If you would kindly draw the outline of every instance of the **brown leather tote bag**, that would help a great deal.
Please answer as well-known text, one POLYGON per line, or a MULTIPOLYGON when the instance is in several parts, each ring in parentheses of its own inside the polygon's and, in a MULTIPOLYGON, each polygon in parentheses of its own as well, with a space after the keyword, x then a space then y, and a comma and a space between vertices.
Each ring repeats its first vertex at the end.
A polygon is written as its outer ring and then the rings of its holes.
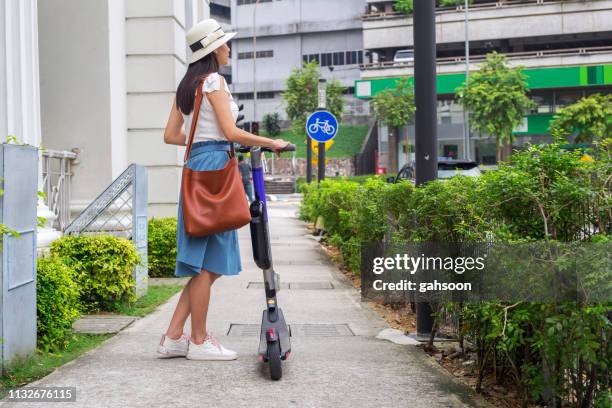
POLYGON ((193 110, 191 127, 184 159, 181 188, 183 225, 188 236, 201 237, 242 227, 251 221, 250 211, 235 155, 234 144, 230 141, 231 149, 230 158, 223 169, 198 171, 190 169, 187 165, 193 142, 203 96, 203 78, 199 83, 193 110))

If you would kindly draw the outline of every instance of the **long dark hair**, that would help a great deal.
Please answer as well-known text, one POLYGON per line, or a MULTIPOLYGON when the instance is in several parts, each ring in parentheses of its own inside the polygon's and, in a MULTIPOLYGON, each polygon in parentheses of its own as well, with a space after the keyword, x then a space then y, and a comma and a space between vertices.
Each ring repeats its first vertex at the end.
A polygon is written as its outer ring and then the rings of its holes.
POLYGON ((183 114, 188 115, 193 111, 195 99, 195 93, 200 79, 212 73, 217 72, 219 68, 219 64, 215 54, 211 52, 203 58, 190 64, 189 65, 187 71, 178 86, 176 93, 176 98, 177 106, 183 114))

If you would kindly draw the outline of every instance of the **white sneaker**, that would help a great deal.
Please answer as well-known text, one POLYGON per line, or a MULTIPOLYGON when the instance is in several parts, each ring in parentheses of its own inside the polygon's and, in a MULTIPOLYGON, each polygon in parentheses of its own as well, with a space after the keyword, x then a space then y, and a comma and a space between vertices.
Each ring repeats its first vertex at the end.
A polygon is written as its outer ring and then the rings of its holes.
POLYGON ((237 353, 224 347, 212 335, 208 334, 202 344, 195 344, 189 338, 189 344, 186 358, 192 360, 232 360, 237 359, 237 353))
POLYGON ((189 336, 187 334, 183 333, 179 339, 175 340, 170 338, 163 333, 157 350, 160 355, 159 358, 169 358, 182 356, 186 356, 188 351, 189 336))

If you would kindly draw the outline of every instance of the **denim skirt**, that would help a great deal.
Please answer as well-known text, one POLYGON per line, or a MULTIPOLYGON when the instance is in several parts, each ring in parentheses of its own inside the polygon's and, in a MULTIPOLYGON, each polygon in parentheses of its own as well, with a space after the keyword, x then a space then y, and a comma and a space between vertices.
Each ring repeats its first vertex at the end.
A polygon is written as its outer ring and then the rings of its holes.
MULTIPOLYGON (((177 254, 175 272, 175 276, 183 277, 188 276, 194 276, 200 273, 201 269, 221 275, 237 275, 242 270, 237 230, 231 230, 202 237, 192 237, 187 235, 185 231, 182 216, 182 194, 179 195, 176 242, 177 240, 177 254)), ((225 141, 207 141, 194 143, 186 166, 193 170, 215 170, 222 169, 229 160, 230 143, 225 141)))

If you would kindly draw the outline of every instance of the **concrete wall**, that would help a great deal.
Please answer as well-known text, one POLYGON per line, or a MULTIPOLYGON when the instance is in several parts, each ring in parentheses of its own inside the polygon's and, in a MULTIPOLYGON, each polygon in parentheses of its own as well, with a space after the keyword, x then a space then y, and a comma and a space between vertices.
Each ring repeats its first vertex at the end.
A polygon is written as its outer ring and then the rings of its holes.
POLYGON ((147 166, 150 180, 149 187, 149 215, 175 215, 180 177, 180 165, 181 147, 164 144, 163 133, 171 107, 176 87, 185 72, 187 53, 184 37, 187 14, 193 13, 184 0, 160 0, 156 1, 128 0, 126 11, 126 37, 127 71, 128 153, 131 161, 147 166))
MULTIPOLYGON (((601 0, 589 1, 576 0, 551 3, 507 5, 502 7, 476 8, 470 12, 469 35, 471 41, 554 35, 588 33, 610 31, 612 18, 612 0, 601 0)), ((404 16, 382 17, 363 20, 364 38, 364 47, 368 49, 412 47, 414 42, 412 19, 404 16)), ((447 10, 436 13, 436 37, 438 44, 464 42, 464 15, 462 11, 447 10)))
POLYGON ((79 149, 79 163, 73 167, 72 201, 78 207, 83 206, 101 192, 126 166, 125 87, 125 59, 123 34, 124 20, 122 7, 110 0, 47 0, 39 2, 38 24, 40 48, 40 85, 43 143, 46 148, 61 150, 79 149))
POLYGON ((79 163, 73 166, 72 201, 73 212, 81 210, 132 162, 147 166, 150 179, 149 190, 150 216, 176 215, 181 168, 182 147, 166 145, 163 141, 163 134, 176 88, 185 71, 188 54, 184 33, 196 22, 208 16, 208 3, 204 0, 46 0, 40 2, 39 15, 43 143, 45 147, 61 150, 79 149, 79 163))
POLYGON ((0 19, 3 23, 0 27, 0 80, 0 141, 4 141, 7 135, 12 135, 21 141, 39 147, 41 134, 40 123, 40 100, 38 81, 39 76, 38 63, 38 48, 37 13, 36 0, 5 0, 0 5, 0 19))

